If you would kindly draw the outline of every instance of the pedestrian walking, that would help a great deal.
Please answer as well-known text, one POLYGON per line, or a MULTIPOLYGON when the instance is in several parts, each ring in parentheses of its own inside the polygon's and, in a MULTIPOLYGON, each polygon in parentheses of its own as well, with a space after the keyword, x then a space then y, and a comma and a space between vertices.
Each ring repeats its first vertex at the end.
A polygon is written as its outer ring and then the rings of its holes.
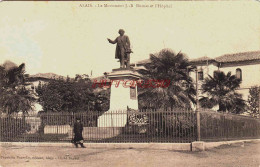
POLYGON ((76 147, 77 149, 78 147, 78 143, 82 148, 86 148, 85 147, 83 143, 84 140, 82 135, 83 129, 83 124, 81 122, 80 118, 76 118, 76 123, 75 121, 73 129, 74 135, 73 142, 76 147))

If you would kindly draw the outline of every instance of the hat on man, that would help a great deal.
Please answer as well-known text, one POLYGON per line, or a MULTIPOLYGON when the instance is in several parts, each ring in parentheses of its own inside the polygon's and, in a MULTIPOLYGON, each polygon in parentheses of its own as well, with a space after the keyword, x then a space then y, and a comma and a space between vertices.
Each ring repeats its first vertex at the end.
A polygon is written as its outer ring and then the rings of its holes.
POLYGON ((126 32, 122 29, 119 29, 118 33, 122 32, 120 31, 124 32, 126 32))

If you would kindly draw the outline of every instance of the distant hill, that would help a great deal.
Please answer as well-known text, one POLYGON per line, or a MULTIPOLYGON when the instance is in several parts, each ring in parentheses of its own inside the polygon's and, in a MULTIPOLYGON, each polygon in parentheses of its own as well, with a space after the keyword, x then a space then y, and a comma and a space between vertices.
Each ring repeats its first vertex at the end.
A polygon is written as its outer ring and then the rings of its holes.
POLYGON ((33 75, 29 75, 30 78, 39 78, 54 79, 60 79, 58 78, 66 79, 66 77, 59 75, 58 75, 54 73, 40 73, 33 75))

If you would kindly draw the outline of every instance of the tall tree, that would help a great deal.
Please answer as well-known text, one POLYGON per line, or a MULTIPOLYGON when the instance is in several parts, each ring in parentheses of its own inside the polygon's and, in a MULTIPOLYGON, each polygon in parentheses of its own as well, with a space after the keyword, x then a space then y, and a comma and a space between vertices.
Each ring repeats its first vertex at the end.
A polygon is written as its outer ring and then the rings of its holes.
POLYGON ((35 99, 32 91, 28 89, 26 89, 27 84, 28 85, 25 81, 25 65, 24 63, 19 66, 18 66, 13 63, 9 61, 7 61, 1 66, 0 67, 0 95, 1 93, 0 100, 0 107, 2 111, 9 114, 15 112, 21 112, 25 113, 31 110, 35 99))
POLYGON ((213 77, 209 75, 208 78, 205 78, 205 82, 202 85, 202 93, 206 95, 201 98, 200 101, 201 106, 205 108, 212 108, 217 105, 219 106, 219 111, 225 112, 240 113, 244 112, 246 108, 246 104, 244 100, 242 99, 242 95, 236 92, 236 88, 237 90, 240 86, 241 80, 237 78, 236 77, 235 75, 231 75, 231 72, 225 73, 221 71, 215 71, 213 77))
POLYGON ((139 92, 139 96, 138 96, 140 103, 141 107, 148 106, 148 107, 157 108, 191 108, 191 104, 195 102, 195 96, 196 92, 191 77, 189 76, 190 66, 188 59, 184 54, 180 52, 176 54, 170 49, 163 49, 158 53, 150 55, 150 63, 144 64, 145 68, 138 71, 144 76, 144 80, 160 80, 158 81, 166 80, 170 81, 169 86, 164 88, 160 87, 154 88, 141 88, 139 92))
POLYGON ((76 75, 75 79, 67 79, 66 81, 63 79, 56 80, 52 80, 48 83, 44 84, 40 84, 36 89, 36 91, 39 97, 39 101, 42 105, 44 111, 61 112, 61 111, 72 112, 86 111, 95 110, 99 110, 94 105, 101 101, 106 101, 105 96, 103 96, 102 92, 95 92, 92 87, 92 84, 90 80, 87 75, 76 75))

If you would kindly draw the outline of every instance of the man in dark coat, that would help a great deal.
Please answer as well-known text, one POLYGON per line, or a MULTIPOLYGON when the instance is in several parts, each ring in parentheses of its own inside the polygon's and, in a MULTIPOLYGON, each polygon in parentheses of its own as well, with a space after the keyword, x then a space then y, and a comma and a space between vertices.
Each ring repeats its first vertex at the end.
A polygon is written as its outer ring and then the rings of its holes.
POLYGON ((108 38, 109 43, 113 44, 117 44, 116 48, 115 57, 115 58, 120 60, 120 68, 130 68, 130 53, 132 53, 130 46, 130 41, 128 36, 123 34, 126 32, 122 29, 120 29, 118 33, 121 35, 114 40, 112 40, 108 38))
POLYGON ((83 145, 83 138, 82 133, 83 129, 83 125, 80 120, 81 119, 77 118, 75 123, 74 124, 73 130, 74 134, 73 142, 76 147, 78 148, 78 144, 80 144, 81 147, 84 148, 86 147, 83 145))

